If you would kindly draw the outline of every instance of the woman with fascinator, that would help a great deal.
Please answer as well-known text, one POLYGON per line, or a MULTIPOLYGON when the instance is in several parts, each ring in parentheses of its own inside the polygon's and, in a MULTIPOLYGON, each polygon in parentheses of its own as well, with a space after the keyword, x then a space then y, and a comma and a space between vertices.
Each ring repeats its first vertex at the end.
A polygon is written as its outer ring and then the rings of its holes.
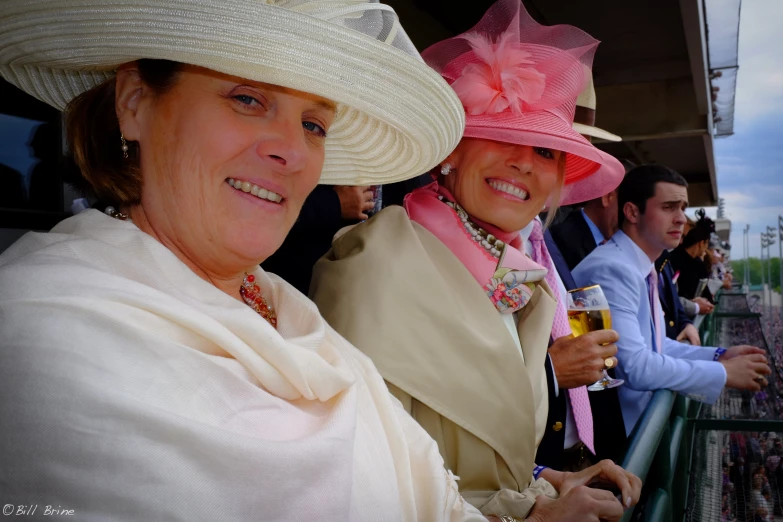
POLYGON ((67 0, 5 0, 0 18, 0 76, 64 112, 69 148, 89 190, 114 208, 90 210, 62 222, 49 233, 29 233, 0 256, 0 480, 5 504, 45 503, 71 513, 77 520, 305 521, 449 521, 486 519, 462 498, 433 441, 390 395, 372 362, 327 325, 312 302, 281 279, 258 267, 282 242, 316 183, 376 184, 405 179, 437 165, 459 141, 464 123, 463 107, 446 82, 423 63, 389 7, 373 1, 105 0, 99 3, 67 0))
POLYGON ((552 213, 560 200, 571 203, 592 199, 612 190, 622 179, 624 168, 572 129, 576 100, 585 85, 597 41, 572 26, 543 27, 531 19, 518 0, 497 1, 470 32, 436 44, 423 52, 424 59, 452 85, 467 113, 466 135, 434 172, 435 182, 406 196, 404 207, 389 207, 371 219, 338 236, 330 252, 316 264, 310 294, 331 326, 372 358, 394 395, 436 441, 449 470, 459 476, 462 495, 487 515, 534 520, 614 520, 622 517, 623 507, 610 492, 583 487, 595 477, 617 484, 626 507, 638 500, 640 481, 607 460, 577 475, 547 470, 546 477, 534 473, 534 457, 546 425, 548 402, 544 364, 550 337, 569 339, 564 293, 555 272, 531 260, 534 249, 542 247, 540 221, 534 219, 547 203, 552 213))
POLYGON ((704 262, 704 258, 709 249, 712 235, 715 231, 714 221, 707 217, 703 208, 696 212, 697 220, 683 239, 682 243, 671 253, 671 263, 675 274, 679 273, 676 283, 679 295, 691 300, 697 298, 709 296, 709 292, 696 295, 700 279, 709 279, 710 273, 704 262))

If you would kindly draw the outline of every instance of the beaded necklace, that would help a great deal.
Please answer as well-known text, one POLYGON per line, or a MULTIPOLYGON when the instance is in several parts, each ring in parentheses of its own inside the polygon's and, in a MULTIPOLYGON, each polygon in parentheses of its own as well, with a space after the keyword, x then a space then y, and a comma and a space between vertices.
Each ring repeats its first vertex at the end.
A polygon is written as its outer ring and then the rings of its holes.
POLYGON ((494 257, 499 259, 502 252, 505 247, 505 243, 483 229, 474 223, 472 221, 467 213, 460 205, 450 201, 439 195, 439 200, 443 202, 456 212, 464 227, 472 239, 487 251, 494 257))
MULTIPOLYGON (((267 321, 275 328, 277 328, 277 318, 276 313, 261 294, 261 289, 255 282, 255 275, 245 273, 244 279, 240 288, 240 294, 245 304, 252 309, 267 321)), ((128 216, 113 207, 109 206, 103 212, 112 217, 123 221, 128 220, 128 216)))

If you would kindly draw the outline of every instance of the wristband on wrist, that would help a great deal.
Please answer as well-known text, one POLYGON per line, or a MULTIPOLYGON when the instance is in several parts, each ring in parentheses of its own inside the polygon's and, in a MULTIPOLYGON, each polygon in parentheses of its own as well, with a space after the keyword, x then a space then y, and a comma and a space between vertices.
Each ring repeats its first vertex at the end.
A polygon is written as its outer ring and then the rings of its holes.
POLYGON ((714 357, 713 361, 718 361, 723 354, 726 353, 727 349, 718 347, 715 351, 714 357))
POLYGON ((545 466, 540 466, 536 465, 533 471, 533 473, 534 479, 537 480, 542 472, 549 467, 545 466))

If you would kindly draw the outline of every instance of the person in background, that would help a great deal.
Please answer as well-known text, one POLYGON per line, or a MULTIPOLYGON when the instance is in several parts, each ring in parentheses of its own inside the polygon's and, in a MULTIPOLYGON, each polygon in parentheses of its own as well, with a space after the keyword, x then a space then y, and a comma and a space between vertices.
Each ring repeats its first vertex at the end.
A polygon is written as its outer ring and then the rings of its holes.
MULTIPOLYGON (((537 450, 536 464, 562 471, 572 471, 581 469, 603 459, 619 460, 625 448, 626 440, 619 401, 616 389, 607 389, 599 393, 586 393, 585 384, 593 384, 583 379, 584 356, 590 349, 589 345, 576 348, 571 343, 553 342, 550 346, 546 362, 549 408, 546 430, 537 450), (577 392, 587 395, 591 408, 582 412, 578 417, 574 415, 569 395, 577 392), (592 416, 593 454, 577 436, 587 416, 592 416)), ((577 99, 573 128, 589 141, 595 137, 616 142, 621 141, 620 137, 595 126, 595 119, 597 102, 591 73, 588 83, 577 99)), ((558 285, 570 291, 576 288, 569 266, 550 233, 553 227, 548 227, 543 234, 545 245, 540 249, 533 249, 533 260, 542 264, 548 262, 536 254, 547 251, 558 276, 558 285)), ((616 191, 612 190, 612 200, 616 208, 616 191)), ((613 376, 613 369, 608 370, 613 376)))
POLYGON ((372 187, 318 185, 305 201, 297 220, 279 249, 261 264, 264 270, 278 275, 306 295, 309 289, 313 266, 317 260, 329 250, 334 235, 343 227, 368 219, 376 205, 372 187))
POLYGON ((674 275, 672 267, 669 261, 670 251, 664 251, 655 263, 660 291, 660 300, 663 312, 667 338, 679 341, 687 340, 691 344, 697 346, 701 345, 699 333, 684 308, 678 294, 677 288, 673 281, 674 275))
POLYGON ((628 172, 618 190, 620 229, 608 243, 597 248, 580 263, 573 272, 575 282, 581 286, 600 284, 610 305, 613 326, 620 336, 617 375, 626 381, 619 391, 626 433, 630 434, 656 389, 671 389, 703 402, 714 404, 724 387, 757 391, 766 385, 765 375, 771 373, 762 349, 743 345, 727 349, 692 346, 666 338, 658 290, 658 276, 653 264, 665 249, 677 247, 682 233, 688 201, 687 182, 677 173, 661 165, 643 165, 628 172))
POLYGON ((715 224, 706 214, 702 208, 697 213, 698 219, 679 245, 671 252, 670 261, 673 269, 678 275, 676 283, 680 295, 692 300, 704 294, 696 295, 700 280, 710 278, 710 272, 705 265, 704 258, 709 248, 711 236, 715 229, 715 224))
POLYGON ((573 270, 584 258, 598 246, 607 242, 618 229, 618 216, 617 189, 585 203, 581 209, 574 209, 567 215, 563 221, 550 227, 549 231, 554 242, 560 250, 569 270, 573 270))

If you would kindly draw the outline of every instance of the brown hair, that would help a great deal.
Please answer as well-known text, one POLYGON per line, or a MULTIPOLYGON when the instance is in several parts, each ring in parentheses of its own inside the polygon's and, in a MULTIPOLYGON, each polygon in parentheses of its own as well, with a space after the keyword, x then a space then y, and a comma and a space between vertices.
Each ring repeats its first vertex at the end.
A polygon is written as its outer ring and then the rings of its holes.
MULTIPOLYGON (((115 105, 116 78, 112 78, 72 99, 65 110, 66 134, 71 157, 79 171, 79 176, 74 176, 73 183, 78 189, 93 193, 102 203, 118 206, 136 205, 140 200, 142 181, 140 173, 138 143, 129 142, 128 158, 124 159, 121 147, 120 132, 115 105)), ((163 94, 173 87, 182 64, 166 60, 141 59, 137 62, 140 79, 157 94, 163 94)))

